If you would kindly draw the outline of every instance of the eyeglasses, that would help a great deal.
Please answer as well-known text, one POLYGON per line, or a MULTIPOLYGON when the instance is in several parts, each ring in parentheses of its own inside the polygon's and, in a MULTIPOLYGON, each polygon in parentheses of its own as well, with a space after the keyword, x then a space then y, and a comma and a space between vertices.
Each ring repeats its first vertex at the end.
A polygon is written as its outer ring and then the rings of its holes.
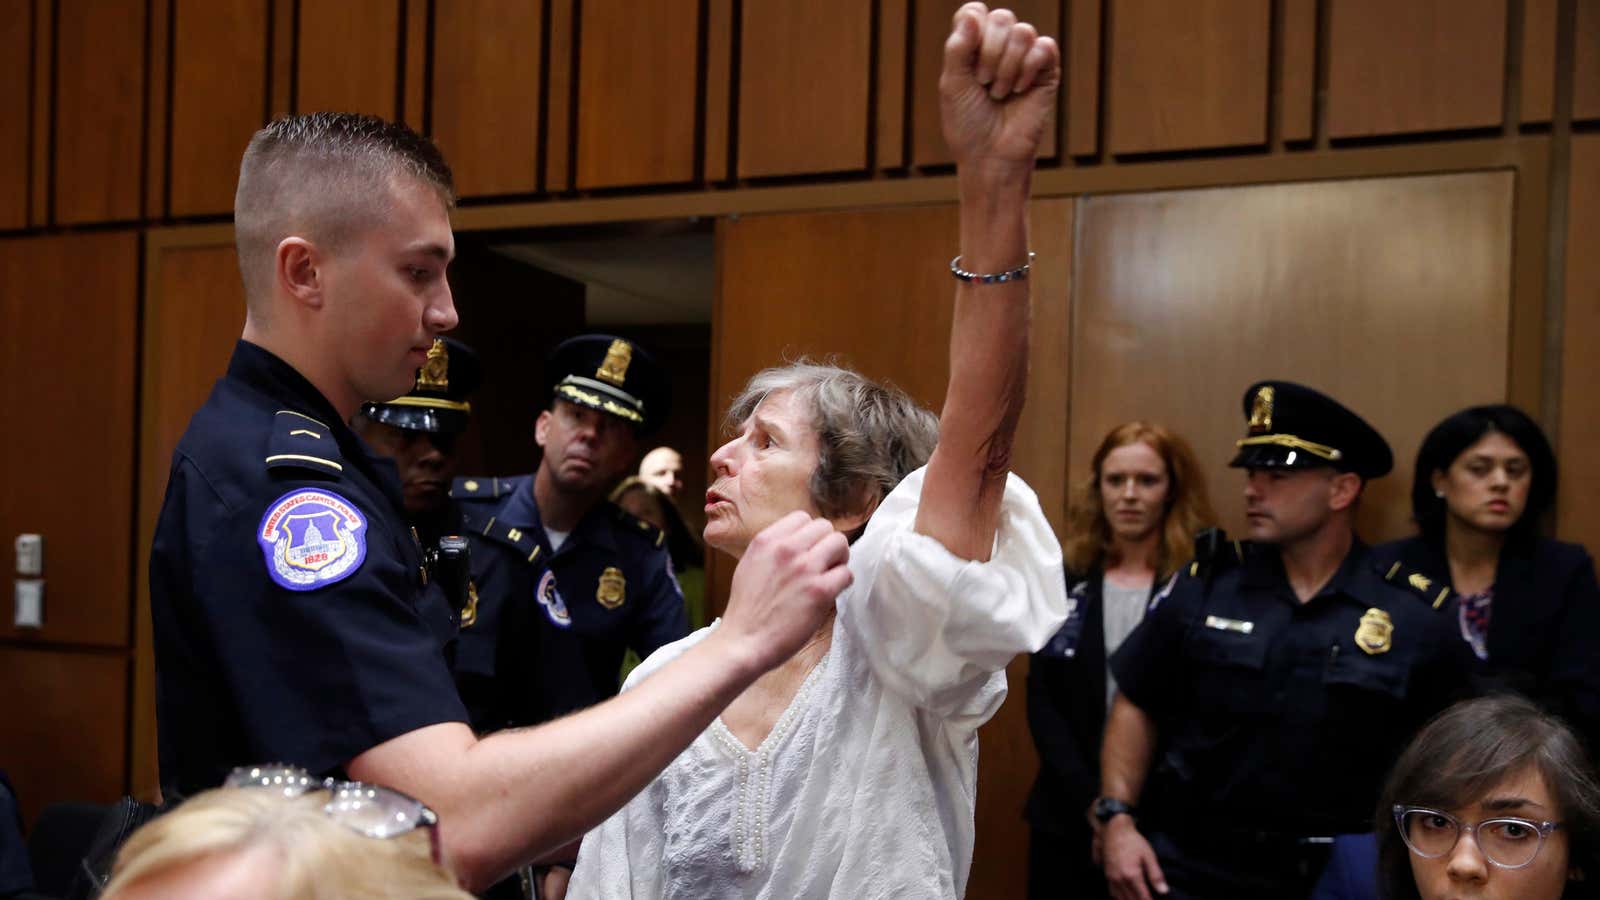
POLYGON ((1392 809, 1400 835, 1410 850, 1420 858, 1435 859, 1444 856, 1453 850, 1463 832, 1472 835, 1485 860, 1503 869, 1519 869, 1531 864, 1542 847, 1544 841, 1561 823, 1546 821, 1540 822, 1514 817, 1501 817, 1482 820, 1474 824, 1464 823, 1447 813, 1431 809, 1397 804, 1392 809))
POLYGON ((316 780, 305 769, 281 764, 235 768, 224 781, 223 787, 268 789, 281 792, 285 798, 297 797, 315 790, 327 790, 331 796, 322 811, 337 823, 370 838, 387 839, 408 833, 420 827, 428 830, 431 856, 436 865, 441 862, 436 813, 415 798, 390 788, 353 781, 343 781, 331 778, 316 780))

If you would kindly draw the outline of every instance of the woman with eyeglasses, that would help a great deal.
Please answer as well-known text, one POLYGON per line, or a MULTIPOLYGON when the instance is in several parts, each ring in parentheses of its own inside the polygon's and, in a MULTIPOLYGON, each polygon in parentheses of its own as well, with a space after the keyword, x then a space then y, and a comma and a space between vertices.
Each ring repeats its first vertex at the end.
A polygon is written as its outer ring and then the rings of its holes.
POLYGON ((421 900, 472 900, 440 861, 436 817, 425 805, 397 791, 359 782, 314 781, 303 770, 269 765, 235 770, 224 787, 200 793, 136 831, 122 848, 102 896, 106 900, 198 900, 223 897, 233 900, 287 900, 291 898, 358 900, 399 897, 421 900))
POLYGON ((1556 498, 1557 462, 1544 433, 1528 415, 1507 404, 1466 408, 1444 419, 1427 434, 1417 454, 1411 502, 1420 534, 1377 548, 1384 566, 1396 561, 1432 580, 1432 592, 1450 588, 1459 596, 1458 625, 1462 636, 1478 658, 1490 687, 1518 691, 1572 722, 1591 745, 1600 741, 1600 593, 1592 560, 1583 547, 1542 536, 1541 521, 1556 498))
POLYGON ((1523 697, 1500 695, 1459 703, 1433 719, 1402 754, 1391 773, 1378 811, 1380 882, 1389 900, 1566 900, 1593 895, 1583 876, 1600 878, 1600 786, 1593 766, 1573 730, 1523 697))

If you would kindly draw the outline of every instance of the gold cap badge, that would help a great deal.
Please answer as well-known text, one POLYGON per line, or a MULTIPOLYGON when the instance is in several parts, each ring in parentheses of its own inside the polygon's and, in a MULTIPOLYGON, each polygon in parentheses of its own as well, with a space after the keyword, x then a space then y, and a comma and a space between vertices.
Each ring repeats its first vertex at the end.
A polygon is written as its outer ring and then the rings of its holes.
POLYGON ((1368 655, 1375 655, 1388 652, 1392 645, 1393 622, 1387 612, 1376 608, 1369 608, 1362 616, 1354 637, 1357 646, 1368 655))
POLYGON ((614 339, 611 344, 602 365, 596 372, 596 378, 618 387, 624 386, 631 359, 632 347, 626 340, 614 339))
POLYGON ((1253 401, 1251 413, 1248 424, 1249 433, 1253 435, 1266 433, 1272 430, 1273 407, 1275 398, 1275 389, 1271 386, 1263 386, 1257 392, 1253 401))
POLYGON ((615 567, 608 567, 600 574, 596 596, 597 601, 606 609, 615 609, 621 606, 625 601, 625 593, 626 581, 620 570, 615 567))
POLYGON ((426 361, 419 371, 415 385, 417 389, 449 390, 448 373, 449 356, 447 347, 442 339, 435 338, 428 352, 426 361))

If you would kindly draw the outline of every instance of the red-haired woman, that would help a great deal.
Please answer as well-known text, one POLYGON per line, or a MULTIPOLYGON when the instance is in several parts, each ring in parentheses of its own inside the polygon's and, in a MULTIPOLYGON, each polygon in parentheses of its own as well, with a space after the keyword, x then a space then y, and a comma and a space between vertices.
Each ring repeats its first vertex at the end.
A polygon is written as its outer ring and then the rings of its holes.
POLYGON ((1103 873, 1091 857, 1091 832, 1084 812, 1099 793, 1099 759, 1106 714, 1115 687, 1106 659, 1143 618, 1153 592, 1194 555, 1194 534, 1216 522, 1194 454, 1185 440, 1159 425, 1136 421, 1117 426, 1104 438, 1092 459, 1091 473, 1073 500, 1064 556, 1069 597, 1075 603, 1067 623, 1031 661, 1027 697, 1029 722, 1042 765, 1025 812, 1032 827, 1029 866, 1029 898, 1069 896, 1084 898, 1107 896, 1103 873))

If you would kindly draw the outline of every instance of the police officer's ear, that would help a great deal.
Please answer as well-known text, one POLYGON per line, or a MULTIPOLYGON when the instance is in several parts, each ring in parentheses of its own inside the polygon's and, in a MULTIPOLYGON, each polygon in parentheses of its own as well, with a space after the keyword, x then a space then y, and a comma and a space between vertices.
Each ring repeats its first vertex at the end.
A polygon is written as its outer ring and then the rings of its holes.
POLYGON ((536 443, 541 449, 546 446, 550 424, 553 414, 552 410, 548 408, 540 412, 535 424, 535 437, 536 443))
POLYGON ((1329 508, 1334 511, 1341 511, 1355 505, 1361 495, 1364 485, 1364 480, 1357 474, 1349 472, 1335 472, 1330 480, 1329 508))
POLYGON ((290 236, 283 239, 276 248, 274 274, 279 290, 310 308, 321 308, 324 302, 323 289, 322 259, 318 248, 306 239, 296 236, 290 236))

